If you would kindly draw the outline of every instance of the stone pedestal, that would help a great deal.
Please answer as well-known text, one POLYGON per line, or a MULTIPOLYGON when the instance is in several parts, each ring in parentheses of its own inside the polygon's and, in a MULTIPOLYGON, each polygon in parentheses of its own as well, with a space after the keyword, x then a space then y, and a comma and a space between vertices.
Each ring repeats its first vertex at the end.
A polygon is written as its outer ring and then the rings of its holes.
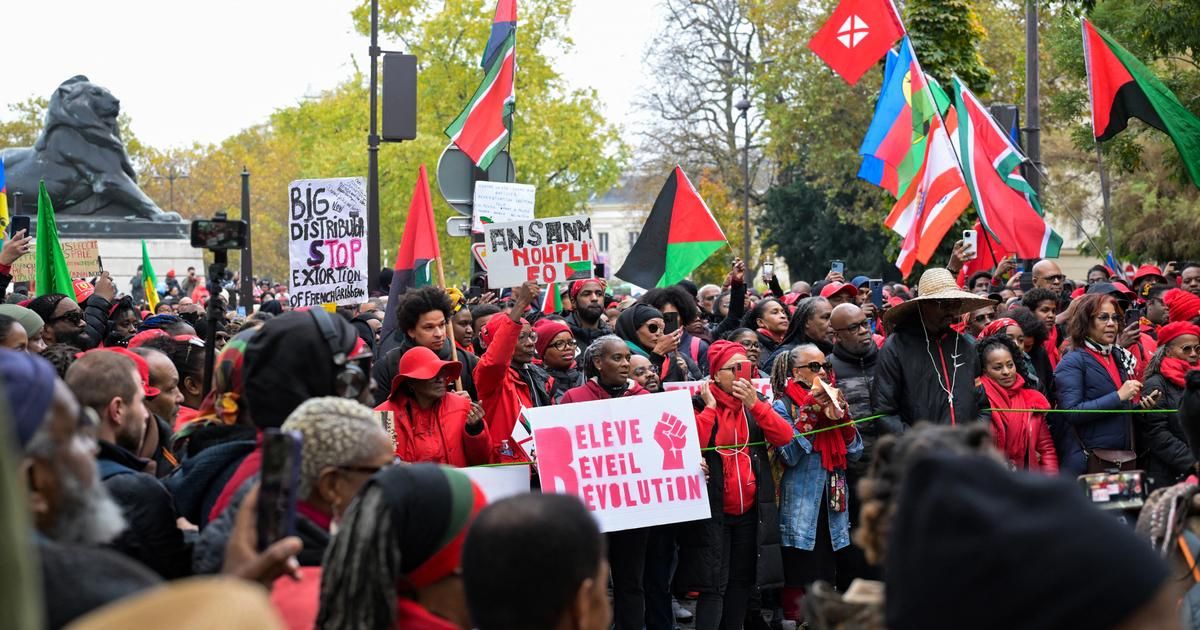
MULTIPOLYGON (((132 219, 102 219, 66 215, 55 218, 61 242, 97 239, 103 268, 111 274, 119 292, 130 293, 130 282, 142 261, 141 242, 145 240, 150 258, 160 284, 165 280, 167 271, 174 268, 178 278, 186 277, 186 268, 193 265, 202 276, 205 272, 202 250, 190 247, 189 222, 154 222, 132 219)), ((36 215, 31 220, 31 230, 36 239, 36 215)))

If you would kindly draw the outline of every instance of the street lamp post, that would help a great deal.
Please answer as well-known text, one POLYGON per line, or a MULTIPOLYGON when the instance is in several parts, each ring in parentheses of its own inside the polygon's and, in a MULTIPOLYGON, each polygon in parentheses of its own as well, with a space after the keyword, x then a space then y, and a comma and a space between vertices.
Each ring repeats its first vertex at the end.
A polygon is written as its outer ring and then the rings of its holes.
POLYGON ((154 179, 166 179, 169 183, 169 203, 171 212, 176 212, 174 201, 174 183, 176 179, 186 179, 190 177, 186 172, 181 172, 177 171, 175 165, 170 164, 167 175, 154 175, 154 179))
POLYGON ((750 191, 749 152, 751 136, 748 114, 751 104, 745 93, 743 93, 743 98, 736 103, 735 107, 740 111, 739 118, 743 119, 745 133, 743 151, 743 186, 744 190, 743 201, 743 259, 747 265, 751 265, 750 232, 750 191))

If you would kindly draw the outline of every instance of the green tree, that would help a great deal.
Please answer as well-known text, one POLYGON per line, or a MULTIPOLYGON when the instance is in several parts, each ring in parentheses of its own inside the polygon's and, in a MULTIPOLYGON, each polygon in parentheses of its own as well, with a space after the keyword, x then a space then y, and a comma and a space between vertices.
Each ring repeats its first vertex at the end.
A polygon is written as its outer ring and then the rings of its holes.
POLYGON ((971 0, 909 0, 906 5, 905 20, 909 35, 925 72, 947 82, 952 75, 958 75, 975 93, 987 93, 993 74, 984 62, 979 47, 987 35, 971 0))
POLYGON ((33 145, 42 129, 45 113, 48 106, 48 101, 47 97, 31 96, 21 102, 8 104, 8 109, 13 116, 13 120, 0 122, 0 149, 15 147, 28 147, 33 145))

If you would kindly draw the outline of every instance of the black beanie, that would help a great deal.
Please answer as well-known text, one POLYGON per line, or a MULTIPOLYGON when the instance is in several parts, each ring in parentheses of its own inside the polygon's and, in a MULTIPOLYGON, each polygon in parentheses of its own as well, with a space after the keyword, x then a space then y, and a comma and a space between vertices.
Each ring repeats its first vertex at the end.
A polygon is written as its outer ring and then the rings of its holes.
POLYGON ((1034 473, 1011 473, 994 459, 977 455, 934 455, 915 462, 906 477, 888 538, 884 571, 886 586, 886 625, 890 630, 923 629, 1045 629, 1110 627, 1124 620, 1150 600, 1168 577, 1165 565, 1133 530, 1088 503, 1077 486, 1060 478, 1034 473))
MULTIPOLYGON (((305 311, 289 311, 266 322, 248 344, 245 353, 245 397, 251 419, 258 428, 278 428, 296 407, 310 398, 335 395, 336 370, 333 350, 322 334, 312 314, 305 311)), ((358 340, 354 327, 342 317, 329 315, 334 333, 333 348, 347 356, 352 352, 358 340)))

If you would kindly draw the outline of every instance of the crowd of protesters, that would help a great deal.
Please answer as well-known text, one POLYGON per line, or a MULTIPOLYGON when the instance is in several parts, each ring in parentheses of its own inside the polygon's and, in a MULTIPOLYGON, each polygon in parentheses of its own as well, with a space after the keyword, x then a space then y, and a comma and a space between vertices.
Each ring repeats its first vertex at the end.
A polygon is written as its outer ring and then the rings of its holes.
MULTIPOLYGON (((192 268, 181 281, 169 272, 157 311, 148 313, 139 281, 123 296, 106 273, 69 295, 12 293, 0 309, 0 367, 11 430, 4 430, 7 476, 23 486, 24 537, 40 566, 41 616, 48 628, 197 615, 200 625, 243 613, 252 627, 469 629, 554 628, 653 630, 781 627, 783 621, 818 627, 1177 627, 1180 590, 1168 590, 1168 563, 1116 516, 1090 506, 1074 477, 1093 472, 1143 470, 1147 488, 1176 496, 1195 496, 1200 402, 1200 264, 1166 269, 1145 265, 1127 276, 1098 265, 1076 286, 1051 259, 1036 262, 1026 274, 1009 260, 969 277, 959 271, 970 254, 959 245, 946 268, 930 267, 912 287, 834 273, 784 289, 769 272, 757 283, 737 259, 720 285, 681 284, 616 296, 602 277, 563 285, 561 312, 544 312, 541 287, 531 283, 496 293, 425 287, 336 308, 289 309, 284 288, 267 283, 237 317, 232 286, 211 287, 192 268), (703 381, 693 399, 712 516, 705 520, 602 534, 579 500, 539 493, 536 458, 513 436, 524 409, 658 393, 669 383, 703 381), (294 535, 260 547, 256 523, 265 430, 301 434, 294 535), (492 503, 460 468, 494 464, 530 465, 532 493, 492 503), (240 612, 172 608, 194 596, 240 603, 240 612), (206 338, 216 345, 211 379, 205 381, 206 338), (224 318, 207 319, 209 300, 219 300, 224 318), (766 397, 745 374, 770 384, 766 397)), ((0 251, 0 284, 10 285, 9 269, 27 243, 11 238, 0 251)), ((1174 531, 1155 520, 1148 532, 1174 531)))

